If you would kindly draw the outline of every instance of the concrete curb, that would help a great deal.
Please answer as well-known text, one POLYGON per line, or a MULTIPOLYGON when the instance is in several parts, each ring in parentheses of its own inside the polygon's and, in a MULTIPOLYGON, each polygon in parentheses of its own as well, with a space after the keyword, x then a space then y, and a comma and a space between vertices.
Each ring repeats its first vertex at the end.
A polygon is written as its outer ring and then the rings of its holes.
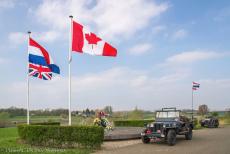
POLYGON ((138 127, 118 127, 116 128, 112 131, 105 133, 104 140, 104 141, 108 141, 123 140, 137 139, 141 138, 141 133, 143 129, 144 128, 138 127))

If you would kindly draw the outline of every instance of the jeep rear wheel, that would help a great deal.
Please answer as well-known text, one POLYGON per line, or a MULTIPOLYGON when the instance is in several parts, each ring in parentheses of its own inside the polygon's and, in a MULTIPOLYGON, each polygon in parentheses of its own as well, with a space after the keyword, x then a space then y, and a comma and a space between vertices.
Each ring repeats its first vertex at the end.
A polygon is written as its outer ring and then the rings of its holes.
POLYGON ((192 132, 192 128, 190 126, 189 130, 185 135, 185 139, 187 140, 191 140, 192 138, 193 133, 192 132))
POLYGON ((167 134, 167 141, 168 145, 172 146, 175 145, 176 141, 176 134, 175 130, 171 129, 170 129, 167 134))
POLYGON ((146 144, 150 142, 150 138, 149 138, 146 136, 142 136, 142 142, 146 144))

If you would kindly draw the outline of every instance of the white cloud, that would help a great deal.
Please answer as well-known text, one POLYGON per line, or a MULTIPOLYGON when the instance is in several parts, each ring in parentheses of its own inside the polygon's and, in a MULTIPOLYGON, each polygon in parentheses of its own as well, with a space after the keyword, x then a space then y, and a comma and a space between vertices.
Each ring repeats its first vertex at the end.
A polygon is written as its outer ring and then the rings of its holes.
POLYGON ((0 57, 0 64, 4 64, 4 63, 8 62, 8 60, 0 57))
POLYGON ((15 4, 15 1, 13 0, 1 0, 0 3, 0 8, 14 8, 15 4))
POLYGON ((180 53, 167 58, 165 63, 168 64, 187 64, 192 63, 198 61, 212 59, 218 58, 222 57, 226 55, 226 53, 220 53, 212 51, 195 50, 193 51, 189 51, 180 53))
MULTIPOLYGON (((54 29, 63 29, 68 27, 69 19, 68 17, 70 14, 71 13, 69 9, 71 5, 70 2, 71 1, 64 1, 59 0, 55 1, 43 1, 36 9, 32 8, 30 9, 29 14, 34 13, 37 19, 41 24, 46 25, 54 29)), ((75 7, 83 6, 82 5, 82 0, 80 0, 79 3, 79 5, 75 7)))
POLYGON ((229 104, 230 100, 229 99, 229 94, 226 92, 230 90, 230 78, 225 78, 223 79, 202 79, 198 81, 200 83, 200 87, 198 92, 197 90, 196 103, 203 104, 207 104, 209 108, 216 110, 219 110, 229 108, 229 104))
MULTIPOLYGON (((122 110, 134 108, 137 105, 143 108, 148 104, 150 105, 153 110, 157 105, 152 104, 149 102, 158 102, 162 97, 160 96, 164 95, 163 91, 166 90, 167 91, 171 89, 170 86, 184 77, 183 75, 177 76, 175 79, 174 75, 168 75, 157 78, 148 74, 147 72, 137 71, 132 70, 127 68, 113 68, 115 69, 108 70, 101 72, 93 74, 87 74, 77 77, 72 76, 72 103, 73 109, 82 109, 87 107, 94 108, 101 108, 107 105, 112 105, 116 109, 122 110)), ((41 81, 31 80, 30 84, 31 104, 31 108, 56 108, 61 107, 68 108, 68 86, 67 88, 68 78, 57 78, 54 80, 48 81, 41 81)), ((4 106, 10 106, 14 105, 19 106, 26 106, 22 103, 26 101, 26 82, 17 82, 2 86, 0 93, 1 97, 4 101, 4 106), (13 95, 16 97, 8 97, 13 95)))
MULTIPOLYGON (((167 10, 169 6, 167 3, 156 4, 152 1, 144 0, 125 0, 127 1, 119 0, 109 0, 111 1, 99 0, 95 4, 90 0, 82 0, 74 1, 68 0, 66 1, 59 0, 55 1, 43 1, 43 3, 36 8, 34 13, 37 19, 40 23, 60 32, 61 31, 68 31, 69 19, 68 17, 71 13, 77 21, 85 25, 89 25, 95 29, 92 29, 105 39, 112 39, 115 37, 126 38, 132 35, 137 31, 147 26, 152 18, 156 17, 167 10)), ((34 9, 31 9, 32 12, 34 9)))
POLYGON ((53 42, 57 40, 58 38, 59 40, 60 35, 61 34, 55 31, 48 31, 44 32, 40 32, 42 33, 36 32, 31 35, 35 38, 36 38, 36 40, 43 42, 53 42))
POLYGON ((225 87, 226 88, 230 88, 230 79, 206 79, 204 80, 205 79, 198 81, 200 82, 207 85, 213 85, 213 87, 217 87, 216 86, 224 88, 225 87))
POLYGON ((153 45, 146 43, 140 43, 142 44, 137 44, 128 50, 128 52, 132 55, 141 55, 151 51, 155 49, 154 48, 153 45))
POLYGON ((153 28, 152 30, 153 34, 157 34, 165 30, 166 28, 167 27, 163 25, 159 25, 154 27, 153 28))
POLYGON ((27 33, 17 32, 13 32, 9 34, 8 38, 10 42, 10 44, 18 45, 23 43, 26 42, 28 35, 27 37, 27 33))
MULTIPOLYGON (((168 74, 157 77, 148 72, 133 70, 126 68, 116 68, 96 73, 87 74, 80 76, 72 76, 72 108, 77 110, 88 108, 102 108, 107 105, 113 106, 115 110, 122 110, 133 109, 136 105, 140 108, 152 110, 164 107, 175 106, 181 108, 187 108, 191 105, 189 100, 191 99, 191 82, 187 82, 188 76, 181 72, 172 74, 168 74)), ((31 107, 32 109, 39 108, 68 108, 68 78, 66 77, 62 78, 58 77, 50 81, 43 81, 35 79, 31 80, 30 85, 31 107)), ((202 85, 199 91, 200 95, 195 97, 194 105, 196 108, 200 104, 206 103, 213 109, 222 109, 226 108, 229 101, 230 79, 205 79, 197 81, 202 85), (199 102, 197 101, 197 97, 199 97, 199 102)), ((0 94, 0 98, 4 100, 4 104, 0 104, 5 107, 13 105, 16 106, 26 107, 26 82, 17 82, 8 84, 1 85, 0 94)))
POLYGON ((172 39, 175 40, 182 39, 186 37, 188 34, 188 32, 184 29, 179 29, 181 30, 177 30, 174 34, 173 32, 172 39))
POLYGON ((165 12, 168 8, 168 4, 164 3, 158 5, 153 2, 140 0, 128 0, 124 1, 122 0, 116 1, 118 0, 114 0, 112 1, 99 1, 102 2, 98 4, 95 8, 95 12, 100 15, 96 21, 95 21, 101 33, 107 36, 129 36, 133 34, 140 29, 148 25, 148 24, 152 18, 158 16, 163 12, 165 12))
MULTIPOLYGON (((47 31, 45 32, 33 32, 31 33, 31 37, 35 39, 36 41, 43 42, 53 42, 58 39, 60 38, 60 33, 58 33, 55 31, 47 31)), ((22 44, 26 42, 28 38, 28 34, 27 33, 19 32, 13 32, 9 34, 8 38, 11 44, 17 45, 22 44)))

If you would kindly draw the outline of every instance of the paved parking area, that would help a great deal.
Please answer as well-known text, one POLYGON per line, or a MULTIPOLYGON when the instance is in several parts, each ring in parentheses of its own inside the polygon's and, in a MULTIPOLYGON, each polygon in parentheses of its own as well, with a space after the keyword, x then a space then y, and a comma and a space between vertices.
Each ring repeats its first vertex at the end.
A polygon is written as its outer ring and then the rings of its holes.
POLYGON ((140 139, 135 140, 119 141, 113 141, 105 142, 102 146, 102 150, 95 152, 98 154, 143 154, 150 154, 154 153, 165 154, 171 153, 169 154, 195 154, 199 153, 206 154, 230 154, 230 126, 223 126, 225 127, 217 128, 205 129, 199 130, 195 130, 193 133, 193 140, 189 141, 184 139, 184 136, 180 136, 177 138, 177 142, 175 146, 169 146, 164 142, 155 143, 153 142, 149 144, 143 144, 140 139))

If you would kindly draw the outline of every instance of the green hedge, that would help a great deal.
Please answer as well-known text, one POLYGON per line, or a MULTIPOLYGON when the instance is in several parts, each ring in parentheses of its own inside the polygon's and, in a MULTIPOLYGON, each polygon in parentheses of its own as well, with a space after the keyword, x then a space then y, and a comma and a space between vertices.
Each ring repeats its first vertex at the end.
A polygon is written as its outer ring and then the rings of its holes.
POLYGON ((18 125, 18 133, 20 138, 27 143, 33 145, 42 146, 57 147, 61 148, 62 147, 85 147, 96 148, 100 147, 103 142, 104 136, 104 130, 102 127, 92 126, 68 126, 36 125, 27 125, 23 124, 25 125, 18 125))
POLYGON ((32 123, 29 125, 60 125, 60 122, 41 122, 39 123, 32 123))
POLYGON ((118 127, 144 127, 144 125, 155 121, 153 120, 118 120, 120 121, 116 120, 118 121, 114 121, 114 125, 118 127))

